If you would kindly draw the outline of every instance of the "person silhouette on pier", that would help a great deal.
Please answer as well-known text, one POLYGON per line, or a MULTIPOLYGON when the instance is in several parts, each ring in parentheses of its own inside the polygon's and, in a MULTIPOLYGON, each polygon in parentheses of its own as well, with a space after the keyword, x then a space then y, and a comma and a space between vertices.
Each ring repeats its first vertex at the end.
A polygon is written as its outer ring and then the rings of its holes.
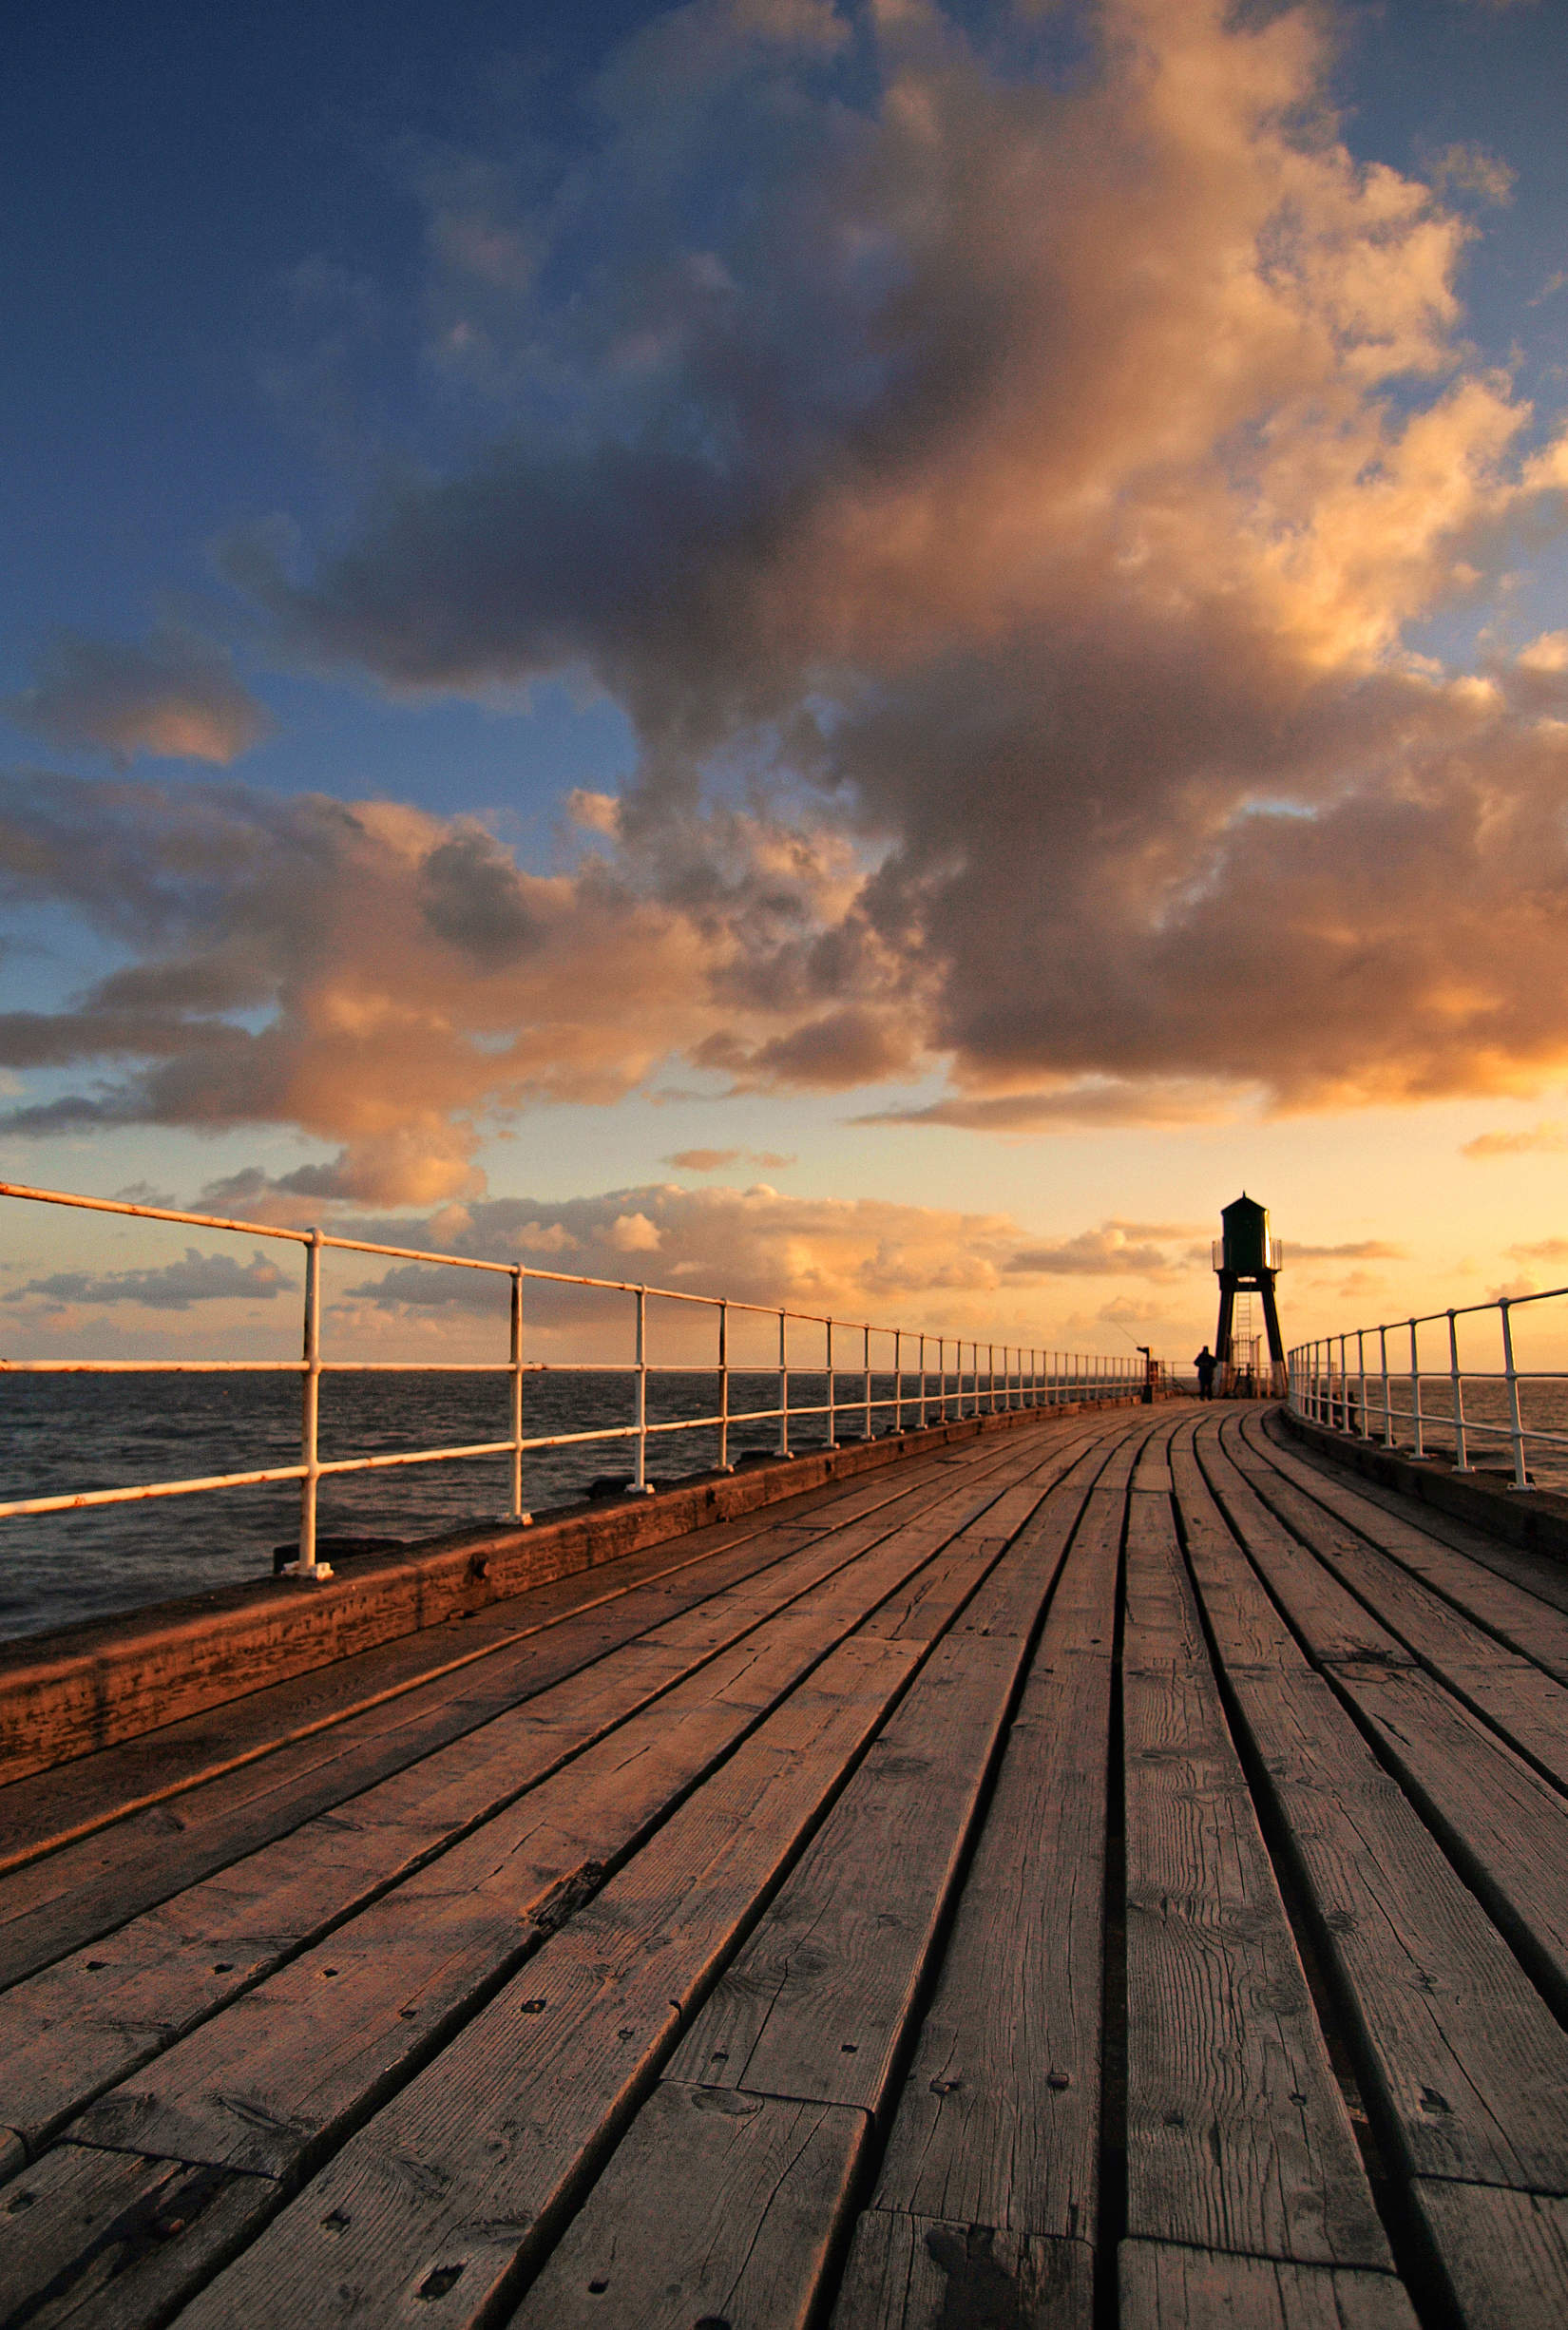
POLYGON ((1212 1399, 1214 1376, 1217 1365, 1215 1356, 1205 1343, 1194 1362, 1196 1370, 1199 1399, 1206 1401, 1212 1399))

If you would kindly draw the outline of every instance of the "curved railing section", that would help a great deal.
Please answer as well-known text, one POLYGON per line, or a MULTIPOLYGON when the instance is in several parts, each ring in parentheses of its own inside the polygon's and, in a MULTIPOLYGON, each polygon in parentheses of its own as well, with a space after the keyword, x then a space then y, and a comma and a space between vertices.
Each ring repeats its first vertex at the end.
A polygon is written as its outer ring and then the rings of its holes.
POLYGON ((821 1419, 827 1446, 837 1445, 841 1421, 860 1428, 849 1436, 870 1439, 878 1426, 897 1432, 957 1417, 1136 1397, 1154 1387, 1157 1371, 1141 1357, 1075 1354, 995 1340, 852 1321, 731 1297, 595 1277, 143 1204, 0 1182, 0 1198, 160 1221, 293 1244, 302 1249, 302 1346, 300 1359, 0 1359, 0 1374, 295 1374, 302 1385, 299 1461, 239 1472, 0 1501, 0 1519, 297 1480, 301 1486, 298 1554, 290 1574, 320 1580, 333 1573, 316 1556, 318 1484, 330 1476, 463 1460, 510 1458, 510 1518, 526 1525, 525 1463, 530 1453, 600 1442, 630 1443, 635 1470, 627 1491, 651 1494, 647 1465, 649 1441, 688 1431, 717 1432, 718 1470, 730 1471, 730 1434, 735 1427, 776 1423, 776 1454, 792 1454, 792 1428, 821 1419), (507 1357, 488 1361, 375 1361, 322 1356, 322 1262, 331 1250, 495 1275, 509 1281, 509 1343, 507 1357), (319 1442, 320 1384, 328 1373, 500 1374, 509 1379, 509 1432, 505 1440, 322 1460, 319 1442), (533 1361, 525 1356, 526 1296, 531 1283, 624 1298, 629 1355, 621 1360, 533 1361), (524 1385, 528 1375, 622 1374, 629 1380, 631 1414, 614 1425, 529 1437, 525 1430, 524 1385), (649 1362, 649 1305, 677 1305, 712 1314, 717 1349, 712 1363, 649 1362), (701 1374, 717 1379, 718 1405, 715 1414, 651 1422, 648 1411, 648 1378, 701 1374), (732 1362, 730 1327, 738 1315, 776 1322, 776 1363, 771 1367, 732 1362), (734 1410, 730 1392, 735 1376, 776 1381, 774 1404, 734 1410), (791 1372, 824 1376, 827 1399, 808 1405, 791 1399, 791 1372), (821 1361, 802 1358, 801 1336, 821 1336, 821 1361), (844 1376, 858 1380, 856 1398, 838 1396, 844 1376), (877 1378, 891 1379, 891 1391, 876 1394, 877 1378))
POLYGON ((1525 1312, 1550 1346, 1559 1336, 1568 1349, 1568 1308, 1550 1312, 1539 1307, 1568 1304, 1568 1288, 1488 1300, 1353 1329, 1300 1345, 1289 1353, 1289 1405, 1309 1421, 1421 1457, 1447 1459, 1462 1473, 1508 1471, 1510 1487, 1523 1492, 1538 1484, 1568 1485, 1568 1371, 1520 1352, 1519 1314, 1525 1312))

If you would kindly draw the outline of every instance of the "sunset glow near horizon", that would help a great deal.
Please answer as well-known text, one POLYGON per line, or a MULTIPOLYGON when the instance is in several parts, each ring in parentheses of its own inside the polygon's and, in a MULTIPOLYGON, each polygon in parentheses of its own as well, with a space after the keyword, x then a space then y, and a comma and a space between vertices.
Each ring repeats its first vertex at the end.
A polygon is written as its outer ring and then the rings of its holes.
MULTIPOLYGON (((1568 1281, 1568 20, 1558 0, 1386 0, 1385 5, 714 0, 562 11, 538 1, 107 10, 65 0, 15 29, 0 152, 13 248, 0 401, 6 443, 0 1177, 936 1327, 1183 1359, 1214 1329, 1217 1210, 1245 1188, 1272 1208, 1287 1338, 1568 1281)), ((207 1235, 11 1207, 0 1252, 0 1346, 14 1354, 259 1351, 297 1339, 290 1264, 207 1235)), ((466 1353, 479 1328, 460 1298, 345 1272, 334 1299, 388 1353, 466 1353)))

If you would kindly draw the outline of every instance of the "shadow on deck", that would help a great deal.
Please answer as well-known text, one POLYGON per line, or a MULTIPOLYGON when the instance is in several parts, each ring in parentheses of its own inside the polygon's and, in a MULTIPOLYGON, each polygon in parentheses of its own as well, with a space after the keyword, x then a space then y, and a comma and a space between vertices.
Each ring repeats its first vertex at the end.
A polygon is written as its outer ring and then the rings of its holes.
POLYGON ((0 2310, 10 2324, 301 2330, 335 2323, 619 2330, 1022 2330, 1157 2325, 1561 2330, 1568 2308, 1568 1568, 1364 1484, 1284 1438, 1270 1413, 1176 1405, 1041 1424, 947 1448, 641 1551, 478 1614, 444 1664, 405 1641, 367 1654, 349 1704, 330 1669, 0 1790, 0 2310))

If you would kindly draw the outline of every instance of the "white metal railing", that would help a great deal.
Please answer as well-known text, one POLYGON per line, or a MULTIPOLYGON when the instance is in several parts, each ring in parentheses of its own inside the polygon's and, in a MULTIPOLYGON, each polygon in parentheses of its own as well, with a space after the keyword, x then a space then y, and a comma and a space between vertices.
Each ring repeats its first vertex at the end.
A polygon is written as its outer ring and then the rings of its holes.
MULTIPOLYGON (((1523 1492, 1534 1486, 1528 1459, 1551 1467, 1559 1480, 1568 1476, 1568 1431, 1526 1420, 1520 1388, 1568 1385, 1568 1370, 1518 1365, 1512 1314, 1530 1306, 1568 1300, 1565 1288, 1463 1306, 1343 1332, 1298 1346, 1289 1355, 1289 1404, 1294 1412, 1314 1422, 1394 1447, 1400 1426, 1409 1426, 1409 1451, 1418 1457, 1451 1453, 1456 1471, 1474 1472, 1476 1449, 1506 1453, 1514 1489, 1523 1492), (1500 1366, 1480 1368, 1461 1366, 1460 1322, 1496 1318, 1500 1366), (1434 1364, 1434 1330, 1441 1330, 1441 1348, 1434 1364), (1422 1329, 1428 1331, 1424 1354, 1422 1329)), ((1568 1398, 1558 1394, 1553 1423, 1568 1423, 1568 1398)))
POLYGON ((302 1356, 297 1360, 0 1359, 0 1374, 296 1373, 302 1385, 299 1462, 204 1477, 0 1501, 0 1519, 294 1480, 300 1482, 298 1554, 290 1574, 319 1579, 333 1574, 316 1556, 319 1483, 328 1477, 433 1462, 505 1457, 510 1460, 510 1514, 520 1525, 530 1521, 523 1498, 524 1458, 533 1451, 628 1440, 634 1444, 633 1493, 648 1494, 647 1445, 656 1436, 717 1429, 719 1471, 729 1471, 732 1428, 777 1422, 776 1454, 791 1454, 791 1427, 814 1417, 825 1419, 827 1445, 834 1445, 841 1417, 854 1416, 866 1440, 873 1437, 873 1417, 890 1410, 893 1432, 968 1415, 1141 1396, 1146 1382, 1144 1359, 1078 1354, 902 1327, 889 1328, 729 1297, 654 1287, 253 1222, 0 1182, 0 1197, 143 1218, 293 1243, 304 1249, 302 1356), (496 1274, 509 1281, 509 1351, 507 1361, 400 1362, 322 1358, 322 1256, 328 1249, 496 1274), (509 1433, 503 1441, 322 1460, 319 1445, 319 1394, 323 1375, 375 1372, 427 1375, 503 1373, 509 1379, 509 1433), (623 1296, 631 1307, 633 1355, 629 1361, 528 1361, 525 1355, 525 1288, 531 1281, 623 1296), (527 1437, 524 1430, 524 1382, 528 1374, 630 1375, 634 1412, 624 1424, 527 1437), (714 1312, 717 1330, 716 1365, 650 1363, 647 1333, 649 1298, 714 1312), (718 1407, 716 1415, 649 1422, 648 1377, 717 1373, 718 1407), (827 1399, 810 1406, 790 1402, 791 1372, 820 1372, 791 1351, 791 1329, 823 1329, 827 1399), (737 1366, 731 1357, 731 1321, 736 1313, 777 1321, 776 1366, 737 1366), (848 1403, 839 1397, 833 1337, 846 1332, 859 1339, 860 1397, 848 1403), (732 1376, 775 1375, 776 1405, 735 1411, 731 1405, 732 1376), (874 1376, 891 1372, 892 1392, 875 1396, 874 1376), (873 1368, 873 1336, 891 1365, 873 1368))

